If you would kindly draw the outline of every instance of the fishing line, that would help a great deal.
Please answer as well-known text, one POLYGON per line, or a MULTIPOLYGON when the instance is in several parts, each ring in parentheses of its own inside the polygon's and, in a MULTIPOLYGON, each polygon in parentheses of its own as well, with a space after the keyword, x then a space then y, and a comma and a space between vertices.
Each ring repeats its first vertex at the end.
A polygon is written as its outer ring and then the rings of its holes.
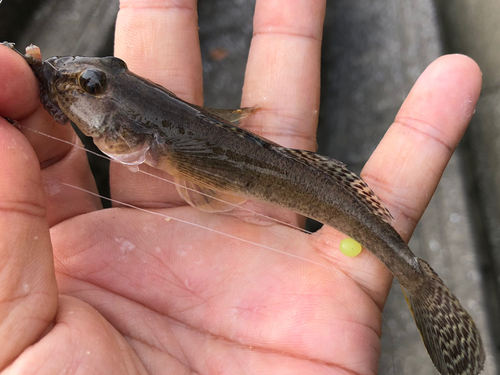
MULTIPOLYGON (((391 350, 392 368, 393 372, 392 370, 393 375, 397 374, 396 373, 395 351, 394 346, 393 338, 392 333, 390 329, 389 323, 386 319, 383 313, 381 314, 385 327, 386 325, 387 329, 389 337, 390 346, 391 350)), ((382 339, 381 342, 382 344, 382 339)))
MULTIPOLYGON (((318 262, 271 247, 248 240, 220 231, 181 219, 173 217, 140 207, 108 197, 90 191, 64 182, 59 182, 64 185, 89 194, 126 207, 132 208, 158 216, 173 220, 207 230, 217 234, 223 235, 236 240, 272 251, 282 254, 314 264, 330 270, 335 270, 334 268, 318 262)), ((19 128, 25 129, 37 134, 39 134, 51 139, 70 145, 78 149, 118 164, 123 166, 123 164, 109 157, 85 148, 70 141, 64 140, 37 130, 25 127, 16 122, 14 125, 19 128)), ((310 235, 315 235, 317 234, 294 225, 268 216, 236 204, 230 203, 215 197, 212 197, 208 194, 202 193, 202 194, 217 200, 231 205, 245 211, 284 225, 310 235)), ((138 172, 175 185, 179 184, 146 171, 138 170, 138 172)), ((197 192, 196 190, 188 188, 186 189, 197 192)))
MULTIPOLYGON (((251 245, 255 246, 281 254, 313 264, 329 270, 335 270, 334 268, 306 258, 274 248, 235 236, 224 232, 185 220, 150 210, 143 208, 95 193, 80 187, 64 182, 60 182, 60 184, 89 194, 129 208, 135 209, 149 214, 161 217, 168 220, 172 220, 206 230, 213 233, 222 235, 239 241, 251 245)), ((395 375, 396 364, 395 362, 393 337, 387 320, 385 318, 384 314, 382 313, 382 318, 388 331, 391 351, 392 365, 392 371, 395 375)))
MULTIPOLYGON (((157 179, 199 194, 229 205, 255 215, 300 231, 307 234, 314 235, 315 233, 300 227, 255 211, 237 204, 232 203, 210 195, 210 194, 201 192, 195 189, 189 188, 170 180, 139 169, 135 172, 140 173, 157 179)), ((72 146, 78 149, 122 166, 126 166, 125 165, 109 157, 93 151, 73 143, 42 132, 38 130, 28 128, 16 123, 16 127, 28 130, 34 133, 42 135, 46 137, 72 146)), ((108 198, 104 197, 102 198, 106 199, 108 198)))
MULTIPOLYGON (((71 184, 63 182, 60 182, 60 184, 89 194, 129 208, 135 209, 149 214, 161 217, 168 220, 172 220, 206 230, 210 232, 228 237, 239 241, 284 255, 319 266, 328 270, 335 270, 334 268, 309 259, 268 246, 248 240, 211 228, 185 220, 143 208, 108 197, 103 196, 99 194, 71 184)), ((395 375, 396 371, 395 351, 394 346, 392 333, 390 329, 389 324, 382 312, 382 318, 388 332, 391 352, 392 366, 392 373, 395 375)))
MULTIPOLYGON (((107 200, 110 202, 134 209, 169 220, 173 220, 178 222, 198 228, 248 244, 303 261, 319 266, 328 270, 336 270, 332 267, 288 252, 248 240, 211 228, 185 220, 143 208, 108 197, 99 194, 65 182, 59 182, 64 186, 107 200)), ((30 131, 72 146, 78 149, 112 162, 123 165, 109 157, 85 148, 81 146, 45 133, 38 130, 28 128, 16 123, 15 125, 20 128, 26 129, 30 131)), ((296 226, 265 215, 235 204, 227 202, 218 198, 208 195, 210 194, 200 193, 216 200, 224 202, 253 214, 269 219, 273 221, 301 231, 305 233, 315 235, 315 234, 296 226)), ((393 373, 395 373, 396 364, 395 363, 393 338, 388 323, 383 314, 382 317, 388 330, 391 350, 392 365, 393 373)), ((175 185, 179 184, 146 171, 138 170, 138 172, 143 174, 175 185)), ((186 188, 191 191, 197 191, 193 189, 186 188)))
MULTIPOLYGON (((284 251, 268 246, 238 237, 216 229, 206 227, 202 225, 161 213, 157 212, 102 195, 68 183, 60 182, 61 185, 77 190, 122 206, 130 208, 166 219, 189 225, 251 245, 313 264, 328 270, 332 270, 336 271, 336 269, 330 266, 284 251)), ((81 146, 45 133, 38 130, 28 128, 23 126, 16 122, 15 126, 63 143, 70 145, 78 149, 112 162, 122 164, 111 158, 81 146)), ((269 219, 273 221, 301 231, 305 233, 315 235, 315 234, 296 226, 267 216, 261 213, 256 212, 244 207, 230 203, 215 197, 211 197, 209 194, 201 193, 216 200, 224 202, 253 214, 269 219)), ((381 314, 389 335, 390 348, 392 363, 392 374, 396 373, 395 351, 392 333, 384 314, 381 314)), ((146 171, 138 170, 138 172, 175 185, 179 184, 146 171)), ((194 189, 187 188, 188 190, 195 191, 194 189)))
MULTIPOLYGON (((120 205, 153 215, 161 217, 168 220, 172 220, 198 228, 233 239, 237 240, 241 242, 268 250, 319 266, 328 270, 335 270, 334 268, 318 262, 287 252, 248 240, 211 228, 185 220, 157 212, 136 206, 125 202, 101 195, 77 186, 64 182, 60 182, 60 184, 73 189, 84 192, 93 196, 101 198, 120 205)), ((63 143, 70 145, 78 149, 94 155, 106 160, 122 165, 121 163, 108 157, 66 140, 61 139, 38 130, 28 128, 15 122, 15 126, 63 143)), ((219 201, 224 202, 248 212, 301 231, 308 234, 315 234, 297 226, 290 224, 238 205, 230 203, 215 197, 210 196, 209 194, 201 193, 202 194, 219 201)), ((392 334, 388 323, 383 314, 382 317, 389 334, 392 357, 393 373, 395 373, 396 364, 394 354, 394 346, 392 334)), ((179 184, 146 171, 138 170, 138 172, 175 185, 179 184)), ((186 187, 188 190, 197 192, 198 191, 186 187)))
POLYGON ((335 270, 334 268, 318 262, 290 253, 274 248, 248 240, 208 227, 188 221, 140 207, 127 203, 108 197, 103 196, 99 194, 71 184, 63 182, 59 184, 87 193, 96 197, 102 198, 114 203, 118 204, 144 212, 170 220, 172 220, 199 228, 204 229, 213 233, 222 235, 239 241, 285 255, 320 266, 329 270, 335 270))

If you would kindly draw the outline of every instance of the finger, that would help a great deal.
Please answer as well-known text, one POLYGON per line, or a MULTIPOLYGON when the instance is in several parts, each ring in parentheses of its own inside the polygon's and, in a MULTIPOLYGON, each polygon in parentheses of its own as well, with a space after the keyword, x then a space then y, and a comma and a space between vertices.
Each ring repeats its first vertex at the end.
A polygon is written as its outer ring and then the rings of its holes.
MULTIPOLYGON (((458 55, 440 57, 426 69, 415 84, 391 126, 365 166, 361 175, 372 189, 387 205, 395 219, 394 226, 407 242, 436 188, 445 167, 471 119, 481 89, 481 73, 476 63, 467 57, 458 55)), ((362 286, 382 308, 391 284, 392 277, 386 267, 370 253, 365 251, 355 258, 347 258, 338 251, 331 250, 328 255, 334 263, 340 263, 343 270, 362 286)), ((324 226, 317 240, 321 242, 338 243, 344 236, 330 228, 324 226)))
MULTIPOLYGON (((151 80, 169 89, 188 102, 199 104, 203 103, 201 56, 199 45, 196 0, 185 0, 160 2, 152 0, 122 0, 116 26, 115 54, 126 61, 130 70, 151 80)), ((173 186, 138 173, 134 174, 127 169, 113 163, 111 167, 111 193, 115 199, 142 205, 156 205, 156 203, 181 202, 173 186)))
MULTIPOLYGON (((34 373, 33 364, 36 363, 36 374, 59 374, 67 372, 68 368, 84 370, 80 372, 88 374, 92 373, 105 374, 147 374, 144 365, 130 347, 125 338, 119 333, 92 307, 78 299, 67 296, 60 296, 59 309, 52 330, 28 351, 24 353, 9 368, 11 374, 25 374, 34 373)), ((79 371, 71 371, 76 374, 79 371)))
MULTIPOLYGON (((287 147, 311 150, 317 150, 316 135, 319 105, 321 40, 326 2, 302 0, 298 1, 276 0, 271 1, 259 0, 256 4, 254 20, 254 33, 251 44, 243 89, 242 106, 260 106, 259 110, 243 122, 243 127, 287 147)), ((305 219, 289 211, 260 204, 252 204, 250 208, 272 218, 288 222, 295 225, 303 225, 305 219)))
POLYGON ((163 1, 149 0, 121 0, 117 21, 115 43, 115 55, 125 60, 130 70, 155 82, 169 89, 185 100, 197 104, 203 104, 201 56, 199 44, 196 0, 163 1))
POLYGON ((71 144, 80 143, 70 125, 62 126, 55 123, 51 117, 40 104, 39 98, 38 83, 32 71, 21 57, 7 48, 0 47, 0 115, 18 121, 21 130, 33 147, 42 169, 45 186, 47 193, 47 217, 50 226, 70 217, 93 210, 100 207, 100 202, 87 194, 64 187, 59 183, 63 181, 95 192, 95 183, 89 168, 85 152, 74 148, 71 144))
POLYGON ((39 104, 38 85, 36 79, 28 66, 22 58, 8 48, 0 45, 0 113, 4 116, 14 119, 22 119, 27 117, 35 111, 39 104), (15 77, 15 79, 7 79, 11 77, 15 77))
POLYGON ((322 33, 326 2, 303 0, 298 1, 278 0, 258 0, 256 6, 254 21, 254 33, 249 54, 243 91, 243 106, 260 106, 260 110, 246 120, 243 126, 286 147, 312 150, 316 150, 316 131, 319 107, 320 83, 320 61, 322 33))
POLYGON ((481 88, 481 73, 476 63, 468 57, 460 55, 452 55, 439 58, 425 70, 414 86, 397 115, 395 120, 363 170, 362 176, 372 188, 387 204, 395 219, 395 227, 405 240, 408 241, 417 223, 428 204, 437 186, 447 164, 465 131, 474 112, 481 88))
POLYGON ((0 123, 0 194, 0 280, 0 348, 0 371, 24 350, 39 338, 55 316, 57 307, 57 290, 48 225, 46 218, 45 196, 37 159, 31 147, 22 134, 6 121, 2 119, 0 123))

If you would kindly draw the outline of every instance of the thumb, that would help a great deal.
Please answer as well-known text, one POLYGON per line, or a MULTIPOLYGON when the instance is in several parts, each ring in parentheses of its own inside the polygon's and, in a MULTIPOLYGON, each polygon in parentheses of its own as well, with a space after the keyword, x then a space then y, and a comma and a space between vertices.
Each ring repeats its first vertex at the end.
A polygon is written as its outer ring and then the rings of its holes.
POLYGON ((6 367, 28 347, 38 340, 51 323, 56 314, 58 297, 50 238, 46 215, 45 196, 38 159, 28 142, 16 128, 0 117, 0 349, 0 371, 6 367))

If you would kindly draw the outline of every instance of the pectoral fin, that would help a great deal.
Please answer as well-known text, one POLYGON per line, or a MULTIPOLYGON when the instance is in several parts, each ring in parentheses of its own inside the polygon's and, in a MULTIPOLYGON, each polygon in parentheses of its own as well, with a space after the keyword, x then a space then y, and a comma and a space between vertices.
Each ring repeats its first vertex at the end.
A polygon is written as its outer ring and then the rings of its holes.
POLYGON ((191 182, 176 177, 175 180, 176 184, 176 188, 181 197, 190 205, 205 212, 228 212, 247 200, 244 198, 238 197, 225 193, 214 190, 210 188, 201 186, 191 182))

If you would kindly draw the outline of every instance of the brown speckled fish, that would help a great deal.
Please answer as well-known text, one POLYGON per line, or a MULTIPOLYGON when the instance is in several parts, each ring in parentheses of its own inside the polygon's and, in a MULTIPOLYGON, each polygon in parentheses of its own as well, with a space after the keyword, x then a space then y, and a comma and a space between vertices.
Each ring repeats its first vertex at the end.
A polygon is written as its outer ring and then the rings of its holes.
POLYGON ((425 261, 416 257, 391 225, 391 215, 363 180, 347 169, 343 163, 307 151, 288 149, 235 126, 231 123, 252 112, 248 109, 232 111, 206 109, 185 102, 166 89, 128 71, 126 64, 118 58, 52 57, 43 62, 32 53, 24 56, 40 81, 42 103, 59 123, 73 121, 87 136, 91 136, 102 151, 118 161, 133 166, 144 162, 173 174, 184 187, 178 188, 181 196, 192 205, 207 211, 223 211, 232 207, 216 198, 238 204, 246 198, 256 199, 286 208, 338 229, 360 243, 382 261, 398 280, 403 288, 409 306, 428 352, 438 371, 444 375, 477 375, 482 370, 485 359, 483 344, 475 323, 444 283, 425 261))

